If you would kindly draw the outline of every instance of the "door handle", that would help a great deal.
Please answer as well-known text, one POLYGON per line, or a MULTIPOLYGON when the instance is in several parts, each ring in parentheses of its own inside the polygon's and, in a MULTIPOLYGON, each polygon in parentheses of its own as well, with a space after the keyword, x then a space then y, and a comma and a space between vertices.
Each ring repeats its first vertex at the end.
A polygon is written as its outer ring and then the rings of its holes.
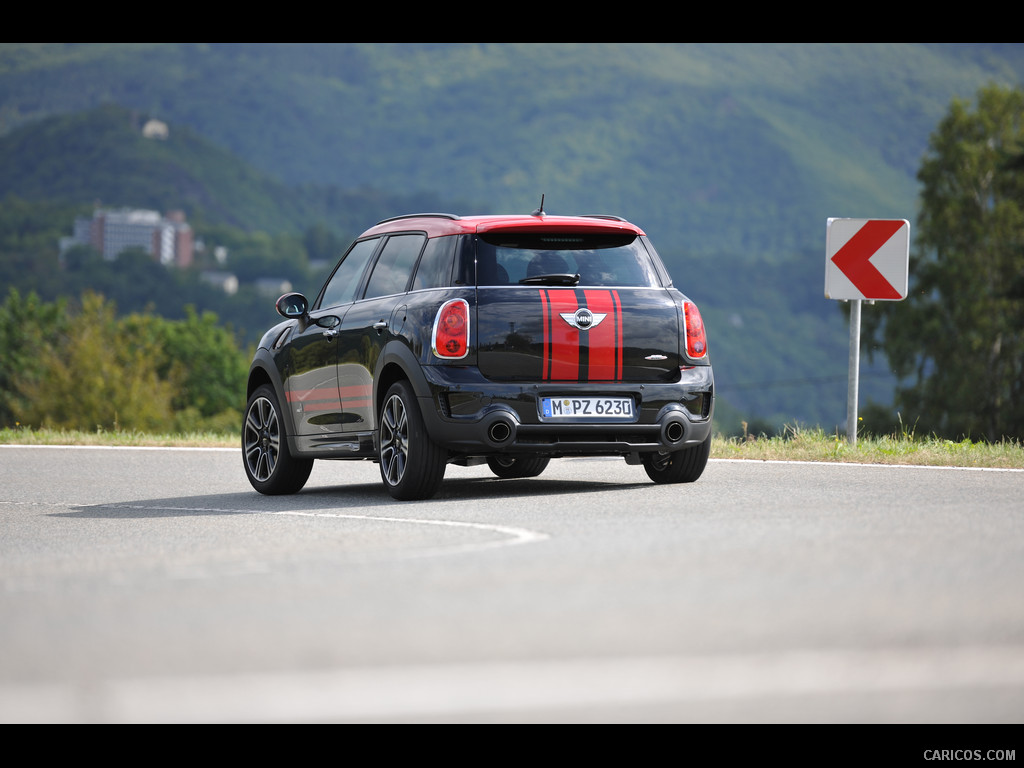
POLYGON ((388 322, 385 320, 381 320, 375 323, 371 326, 379 333, 385 330, 388 326, 388 322))

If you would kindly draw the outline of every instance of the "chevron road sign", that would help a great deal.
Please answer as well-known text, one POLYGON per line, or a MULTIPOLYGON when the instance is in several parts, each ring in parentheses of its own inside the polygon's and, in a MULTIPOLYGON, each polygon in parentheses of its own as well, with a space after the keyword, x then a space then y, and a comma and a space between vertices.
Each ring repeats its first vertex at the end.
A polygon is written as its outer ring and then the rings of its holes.
POLYGON ((856 445, 858 419, 861 306, 863 301, 904 300, 908 294, 909 223, 902 219, 865 219, 829 218, 827 224, 825 298, 851 301, 850 317, 849 384, 847 408, 847 434, 850 445, 856 445))
POLYGON ((833 218, 828 220, 825 285, 825 298, 841 300, 903 300, 908 294, 909 222, 901 219, 855 219, 833 218))

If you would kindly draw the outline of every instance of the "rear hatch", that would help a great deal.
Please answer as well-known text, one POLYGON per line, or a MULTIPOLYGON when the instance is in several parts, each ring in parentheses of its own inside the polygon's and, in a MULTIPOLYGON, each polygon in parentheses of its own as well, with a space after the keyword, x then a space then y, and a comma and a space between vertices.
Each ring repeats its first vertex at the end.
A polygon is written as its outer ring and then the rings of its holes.
POLYGON ((476 257, 478 290, 476 320, 479 370, 491 381, 663 382, 678 380, 680 364, 680 313, 676 294, 662 286, 657 269, 641 238, 629 233, 578 234, 517 231, 490 233, 477 237, 476 257))

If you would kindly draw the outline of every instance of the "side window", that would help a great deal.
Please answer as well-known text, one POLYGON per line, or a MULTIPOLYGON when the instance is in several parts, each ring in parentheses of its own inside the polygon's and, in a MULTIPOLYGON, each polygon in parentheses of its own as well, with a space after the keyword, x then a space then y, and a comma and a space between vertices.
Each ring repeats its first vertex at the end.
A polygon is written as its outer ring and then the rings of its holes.
POLYGON ((461 244, 456 253, 453 275, 453 285, 467 285, 471 286, 477 284, 477 262, 479 248, 478 237, 474 235, 466 235, 459 238, 461 244))
POLYGON ((355 298, 355 293, 359 285, 361 277, 369 260, 379 243, 379 237, 355 243, 350 249, 334 272, 325 287, 320 301, 319 308, 330 307, 352 302, 355 298))
POLYGON ((418 233, 409 235, 396 235, 388 238, 371 274, 364 298, 371 298, 405 292, 413 269, 426 237, 418 233))
POLYGON ((458 236, 447 236, 429 239, 421 257, 414 280, 413 290, 440 287, 446 287, 450 284, 454 251, 458 240, 458 236))

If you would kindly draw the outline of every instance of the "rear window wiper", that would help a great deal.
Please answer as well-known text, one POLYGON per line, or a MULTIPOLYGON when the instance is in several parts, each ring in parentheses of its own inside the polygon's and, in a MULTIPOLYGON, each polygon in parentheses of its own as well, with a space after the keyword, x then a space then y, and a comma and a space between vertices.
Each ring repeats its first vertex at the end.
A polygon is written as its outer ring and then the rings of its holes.
POLYGON ((572 274, 556 273, 530 276, 519 280, 519 284, 532 285, 555 285, 576 286, 580 281, 580 274, 572 274))

